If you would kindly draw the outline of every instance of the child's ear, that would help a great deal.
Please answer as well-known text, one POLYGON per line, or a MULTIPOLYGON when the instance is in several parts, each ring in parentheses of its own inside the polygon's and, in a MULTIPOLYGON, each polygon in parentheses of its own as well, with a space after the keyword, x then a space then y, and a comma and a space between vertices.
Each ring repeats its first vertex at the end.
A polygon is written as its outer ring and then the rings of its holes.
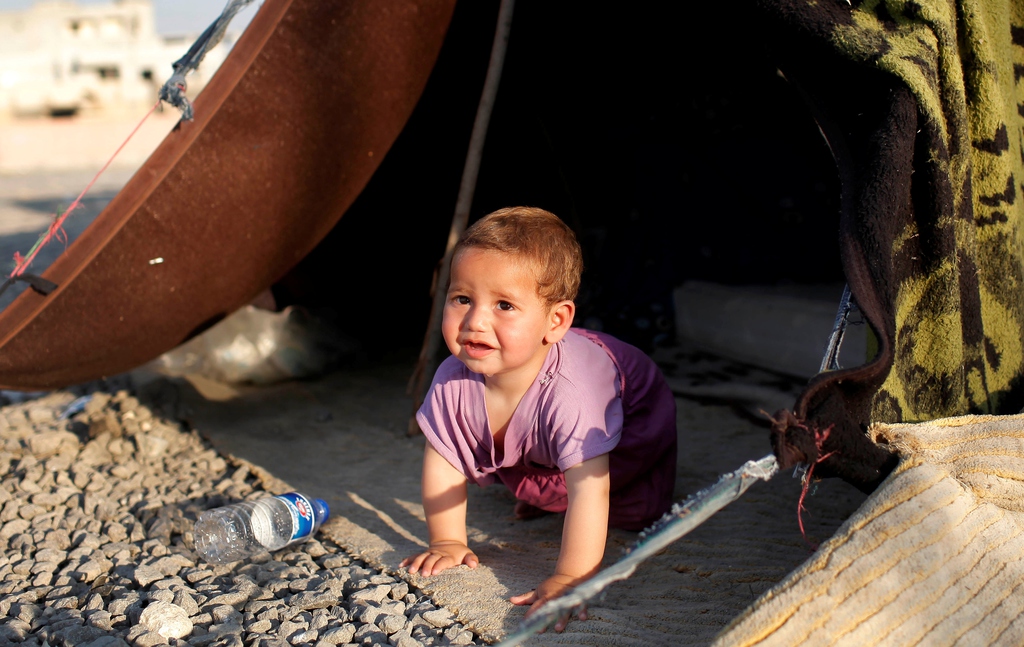
POLYGON ((568 331, 572 325, 575 313, 575 305, 573 301, 566 300, 554 304, 551 308, 549 318, 549 329, 544 338, 544 341, 549 344, 554 344, 561 340, 568 331))

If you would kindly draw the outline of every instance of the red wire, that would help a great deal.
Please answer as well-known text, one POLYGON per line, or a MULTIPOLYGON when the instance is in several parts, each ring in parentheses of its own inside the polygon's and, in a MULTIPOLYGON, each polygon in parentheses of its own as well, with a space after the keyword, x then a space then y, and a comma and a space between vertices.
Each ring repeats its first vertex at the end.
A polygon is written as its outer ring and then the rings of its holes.
POLYGON ((114 153, 78 196, 60 216, 55 218, 43 239, 33 248, 28 257, 22 257, 20 253, 15 253, 15 260, 16 266, 9 276, 13 278, 19 276, 28 268, 40 250, 54 238, 63 234, 65 245, 67 240, 62 228, 63 224, 69 215, 79 206, 81 201, 99 178, 107 169, 124 147, 134 136, 144 123, 160 104, 159 99, 140 121, 125 140, 114 153))
POLYGON ((802 512, 806 510, 804 506, 804 501, 807 495, 812 479, 814 467, 837 452, 834 451, 822 454, 824 444, 835 425, 831 425, 822 431, 816 428, 812 430, 818 454, 817 459, 810 463, 804 476, 802 486, 801 493, 798 502, 798 524, 802 535, 806 543, 811 546, 812 550, 817 550, 818 545, 814 544, 808 540, 802 520, 802 512))

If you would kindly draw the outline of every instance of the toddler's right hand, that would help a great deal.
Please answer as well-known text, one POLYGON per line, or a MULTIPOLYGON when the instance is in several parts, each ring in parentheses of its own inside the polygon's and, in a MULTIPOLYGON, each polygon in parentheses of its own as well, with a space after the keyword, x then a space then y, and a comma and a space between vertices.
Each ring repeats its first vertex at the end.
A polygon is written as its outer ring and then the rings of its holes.
POLYGON ((455 541, 432 542, 426 551, 405 559, 401 562, 400 567, 408 567, 409 573, 414 574, 418 572, 425 576, 436 575, 447 569, 464 564, 470 568, 475 568, 479 563, 479 559, 465 544, 455 541))

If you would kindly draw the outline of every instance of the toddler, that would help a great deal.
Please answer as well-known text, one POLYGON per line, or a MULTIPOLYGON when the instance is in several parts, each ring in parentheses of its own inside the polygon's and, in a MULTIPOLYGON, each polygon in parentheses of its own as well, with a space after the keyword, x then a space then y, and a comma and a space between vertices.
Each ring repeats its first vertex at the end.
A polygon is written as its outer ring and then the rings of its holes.
POLYGON ((412 572, 433 575, 460 564, 475 569, 479 560, 466 543, 467 481, 483 486, 500 480, 516 495, 516 516, 526 518, 547 512, 565 513, 561 546, 554 573, 531 592, 511 597, 511 603, 536 607, 596 573, 604 555, 608 525, 640 531, 671 507, 676 465, 675 401, 657 367, 643 352, 608 335, 571 327, 583 263, 580 248, 572 231, 554 215, 541 209, 517 207, 495 211, 467 229, 455 248, 441 332, 452 355, 440 365, 416 418, 428 441, 423 462, 422 495, 430 541, 428 549, 401 562, 412 572))

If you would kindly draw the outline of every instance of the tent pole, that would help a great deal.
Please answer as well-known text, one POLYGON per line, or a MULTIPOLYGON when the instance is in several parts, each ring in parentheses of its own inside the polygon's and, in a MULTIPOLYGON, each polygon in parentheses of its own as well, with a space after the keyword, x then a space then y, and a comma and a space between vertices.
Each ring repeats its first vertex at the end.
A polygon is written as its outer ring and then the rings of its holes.
MULTIPOLYGON (((514 0, 502 0, 499 10, 498 21, 482 93, 476 114, 454 213, 444 255, 436 269, 432 290, 432 305, 424 342, 406 392, 413 396, 413 413, 418 409, 423 400, 426 387, 436 368, 436 357, 440 343, 440 330, 453 250, 460 236, 467 226, 489 123, 501 77, 508 41, 514 4, 514 0)), ((409 435, 415 435, 419 430, 414 414, 409 423, 409 435)))

